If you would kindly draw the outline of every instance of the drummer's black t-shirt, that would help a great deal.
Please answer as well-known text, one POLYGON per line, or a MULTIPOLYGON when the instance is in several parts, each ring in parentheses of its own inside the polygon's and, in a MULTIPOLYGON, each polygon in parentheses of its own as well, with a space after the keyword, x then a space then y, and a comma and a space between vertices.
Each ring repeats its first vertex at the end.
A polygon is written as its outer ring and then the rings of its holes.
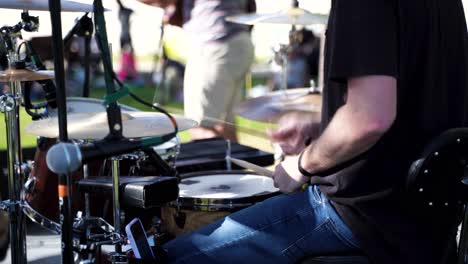
POLYGON ((432 138, 449 128, 466 126, 468 106, 467 68, 468 52, 467 32, 461 0, 333 0, 327 33, 325 76, 326 81, 323 97, 323 128, 327 125, 338 108, 346 102, 346 79, 366 75, 389 75, 397 78, 397 117, 389 131, 364 155, 351 165, 334 174, 312 178, 313 183, 319 184, 321 189, 330 199, 339 213, 360 241, 364 250, 376 264, 395 263, 438 263, 447 242, 442 229, 436 219, 446 216, 434 215, 434 219, 422 219, 412 212, 402 195, 409 166, 421 153, 424 146, 432 138))

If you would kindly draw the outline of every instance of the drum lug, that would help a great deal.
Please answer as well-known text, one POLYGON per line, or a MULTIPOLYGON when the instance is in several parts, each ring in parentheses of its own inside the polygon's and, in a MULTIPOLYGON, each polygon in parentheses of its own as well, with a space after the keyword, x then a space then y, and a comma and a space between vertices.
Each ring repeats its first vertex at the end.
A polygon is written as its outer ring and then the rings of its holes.
POLYGON ((34 193, 35 189, 36 181, 37 181, 36 177, 30 177, 26 182, 24 185, 24 189, 27 194, 29 194, 34 193))
POLYGON ((34 161, 27 161, 29 162, 22 163, 21 166, 21 170, 22 170, 24 175, 29 175, 31 173, 34 166, 34 161))

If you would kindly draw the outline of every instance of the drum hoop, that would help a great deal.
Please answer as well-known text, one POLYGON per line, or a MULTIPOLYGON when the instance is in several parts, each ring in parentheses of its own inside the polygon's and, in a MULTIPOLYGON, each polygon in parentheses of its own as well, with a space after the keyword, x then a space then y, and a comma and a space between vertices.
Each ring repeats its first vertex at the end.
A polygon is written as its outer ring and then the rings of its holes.
POLYGON ((58 235, 61 234, 61 225, 52 220, 44 216, 37 211, 25 200, 24 200, 22 204, 21 204, 23 212, 31 221, 58 235))
MULTIPOLYGON (((187 209, 199 211, 233 211, 247 207, 252 205, 258 202, 277 195, 279 191, 275 192, 269 193, 264 193, 256 195, 246 197, 238 198, 222 198, 224 199, 185 197, 179 197, 177 201, 170 204, 175 207, 179 207, 183 209, 187 209)), ((262 176, 254 172, 249 171, 235 170, 229 171, 217 170, 208 171, 194 172, 181 175, 180 176, 181 179, 185 179, 200 176, 206 176, 220 174, 233 174, 237 175, 242 174, 248 174, 262 176)))
POLYGON ((261 176, 269 178, 266 176, 260 175, 257 173, 251 171, 245 170, 207 170, 205 171, 199 171, 181 174, 179 177, 180 177, 180 179, 190 178, 200 176, 214 175, 221 174, 237 174, 235 175, 242 174, 248 174, 261 176))
POLYGON ((174 207, 179 207, 182 209, 186 209, 198 211, 205 211, 209 212, 220 211, 235 211, 252 205, 266 199, 274 196, 278 194, 278 191, 273 193, 259 195, 243 198, 212 199, 210 198, 180 198, 176 201, 170 204, 174 207))

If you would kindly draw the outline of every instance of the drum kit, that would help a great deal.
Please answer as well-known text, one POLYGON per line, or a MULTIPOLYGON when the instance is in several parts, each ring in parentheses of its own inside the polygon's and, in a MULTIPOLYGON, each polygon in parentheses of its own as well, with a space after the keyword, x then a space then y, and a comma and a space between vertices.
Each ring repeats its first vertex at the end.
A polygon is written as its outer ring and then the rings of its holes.
MULTIPOLYGON (((8 212, 10 220, 11 263, 20 264, 27 263, 26 240, 26 217, 45 228, 62 236, 62 263, 126 263, 130 261, 122 248, 127 242, 121 225, 133 216, 147 218, 145 224, 153 230, 152 237, 158 245, 166 239, 165 234, 176 236, 183 234, 235 211, 257 203, 278 193, 270 177, 245 171, 194 171, 190 173, 178 175, 176 160, 181 148, 176 132, 196 127, 197 123, 185 117, 169 115, 165 112, 160 113, 144 112, 109 100, 116 90, 111 90, 105 100, 86 98, 66 98, 63 89, 63 75, 57 73, 64 67, 56 62, 55 72, 38 69, 33 60, 22 59, 19 49, 24 41, 21 37, 21 30, 37 31, 38 17, 30 17, 27 10, 51 11, 51 17, 61 11, 78 12, 96 12, 96 19, 103 18, 101 0, 94 0, 94 6, 70 1, 60 1, 20 0, 14 1, 0 0, 0 8, 23 9, 22 21, 14 26, 0 28, 0 34, 7 48, 10 69, 0 72, 0 81, 9 83, 10 91, 0 96, 0 111, 5 114, 8 161, 8 199, 0 204, 0 209, 8 212), (25 132, 39 137, 37 151, 32 165, 23 161, 21 148, 19 120, 20 108, 26 100, 22 92, 22 82, 49 80, 56 78, 57 90, 57 109, 46 103, 38 110, 39 118, 25 127, 25 132), (79 153, 80 162, 85 161, 78 171, 54 174, 50 169, 48 150, 56 146, 56 153, 63 153, 60 158, 65 164, 70 158, 71 152, 65 148, 67 143, 56 144, 58 138, 61 142, 71 140, 79 153), (103 260, 101 248, 106 245, 114 246, 114 251, 103 260), (131 147, 114 147, 108 143, 120 144, 131 147), (145 165, 149 163, 153 164, 149 173, 145 165), (117 112, 113 112, 113 107, 119 108, 117 112), (72 211, 75 216, 69 220, 72 211)), ((321 98, 315 89, 303 89, 287 90, 245 101, 238 108, 238 114, 254 120, 272 122, 286 112, 293 111, 320 112, 321 98)), ((230 21, 246 24, 269 23, 292 24, 295 31, 295 25, 325 23, 326 17, 301 10, 296 2, 292 8, 279 13, 265 15, 253 14, 228 17, 230 21)), ((228 142, 225 153, 227 169, 231 167, 231 151, 234 147, 228 142)), ((101 40, 101 49, 106 47, 106 40, 101 40)), ((286 55, 283 65, 287 65, 286 55)))

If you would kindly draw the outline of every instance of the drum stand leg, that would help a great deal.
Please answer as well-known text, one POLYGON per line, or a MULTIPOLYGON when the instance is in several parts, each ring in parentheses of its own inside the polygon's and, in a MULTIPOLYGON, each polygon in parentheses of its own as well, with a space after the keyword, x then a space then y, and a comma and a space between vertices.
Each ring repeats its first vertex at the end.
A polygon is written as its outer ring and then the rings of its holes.
POLYGON ((232 170, 231 153, 231 142, 228 138, 228 140, 226 140, 227 145, 226 148, 226 154, 225 158, 226 164, 226 170, 230 171, 232 170))
POLYGON ((8 174, 9 200, 2 202, 2 208, 8 211, 10 219, 9 228, 11 247, 11 263, 16 264, 27 264, 26 245, 26 222, 21 208, 20 199, 20 193, 23 179, 22 160, 22 155, 20 137, 20 127, 19 120, 21 97, 21 86, 20 82, 11 82, 11 93, 9 94, 0 96, 0 111, 5 113, 6 130, 7 140, 8 164, 8 174))
MULTIPOLYGON (((88 219, 91 217, 90 206, 90 204, 89 193, 85 193, 85 218, 88 219)), ((83 178, 86 179, 89 177, 89 168, 87 164, 84 164, 83 167, 83 178)), ((86 231, 86 235, 87 237, 90 235, 90 231, 88 228, 86 231)))
MULTIPOLYGON (((121 221, 120 198, 120 188, 119 190, 120 182, 120 163, 121 157, 112 157, 112 180, 113 186, 112 184, 113 202, 113 216, 115 233, 121 235, 121 221)), ((111 254, 110 259, 113 264, 128 263, 126 255, 122 253, 122 247, 120 242, 115 245, 115 253, 111 254)))

